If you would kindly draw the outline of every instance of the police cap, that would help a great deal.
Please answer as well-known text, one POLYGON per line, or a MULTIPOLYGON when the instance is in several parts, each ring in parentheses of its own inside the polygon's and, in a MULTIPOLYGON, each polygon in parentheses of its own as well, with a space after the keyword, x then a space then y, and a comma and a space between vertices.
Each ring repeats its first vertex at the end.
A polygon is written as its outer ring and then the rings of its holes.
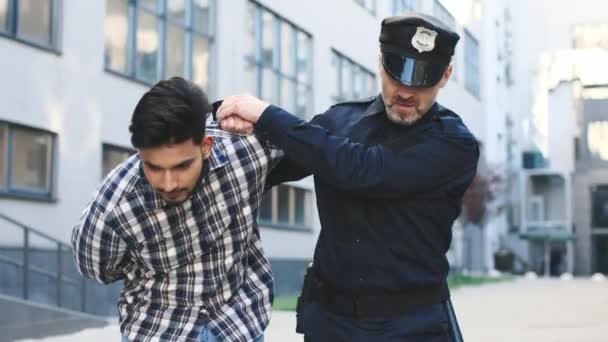
POLYGON ((403 16, 395 16, 384 19, 381 25, 381 31, 379 39, 383 66, 389 76, 405 85, 413 87, 432 87, 439 82, 448 66, 454 53, 455 47, 460 37, 459 35, 435 17, 417 13, 410 13, 403 16))

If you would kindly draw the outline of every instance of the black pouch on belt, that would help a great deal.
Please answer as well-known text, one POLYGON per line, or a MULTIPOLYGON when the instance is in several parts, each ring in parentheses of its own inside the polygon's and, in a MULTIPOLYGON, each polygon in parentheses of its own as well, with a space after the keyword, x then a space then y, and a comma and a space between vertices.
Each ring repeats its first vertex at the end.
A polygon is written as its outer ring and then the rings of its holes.
POLYGON ((308 267, 306 271, 300 296, 299 296, 297 300, 296 313, 297 322, 296 320, 296 333, 304 333, 302 323, 302 319, 303 311, 306 305, 318 300, 322 295, 322 289, 323 285, 318 277, 315 269, 312 263, 308 267))

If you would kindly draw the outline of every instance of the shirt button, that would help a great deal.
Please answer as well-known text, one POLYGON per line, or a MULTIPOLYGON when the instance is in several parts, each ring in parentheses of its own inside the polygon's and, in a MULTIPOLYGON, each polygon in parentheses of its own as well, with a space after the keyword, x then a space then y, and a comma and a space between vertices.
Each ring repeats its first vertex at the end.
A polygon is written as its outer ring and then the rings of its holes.
POLYGON ((360 276, 359 279, 360 282, 362 282, 366 279, 362 276, 360 276))
POLYGON ((360 239, 358 238, 356 238, 355 241, 355 243, 360 243, 360 239))

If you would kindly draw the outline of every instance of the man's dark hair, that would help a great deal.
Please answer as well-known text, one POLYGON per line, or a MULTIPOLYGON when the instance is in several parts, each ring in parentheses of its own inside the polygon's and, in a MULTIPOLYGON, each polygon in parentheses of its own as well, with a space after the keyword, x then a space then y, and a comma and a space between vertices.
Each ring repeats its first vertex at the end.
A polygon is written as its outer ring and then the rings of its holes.
POLYGON ((193 138, 194 144, 199 144, 204 136, 207 115, 212 109, 207 97, 200 87, 180 77, 172 77, 172 78, 158 82, 140 99, 134 110, 129 128, 132 145, 137 149, 163 146, 161 145, 181 143, 193 138))

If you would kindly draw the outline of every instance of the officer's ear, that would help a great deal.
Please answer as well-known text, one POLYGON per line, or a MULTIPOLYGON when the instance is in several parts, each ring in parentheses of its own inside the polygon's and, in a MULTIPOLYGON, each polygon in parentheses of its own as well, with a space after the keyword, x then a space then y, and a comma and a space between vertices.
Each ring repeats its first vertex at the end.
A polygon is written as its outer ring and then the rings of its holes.
POLYGON ((453 64, 450 64, 446 69, 439 83, 438 84, 439 88, 443 88, 447 83, 453 71, 453 64))

